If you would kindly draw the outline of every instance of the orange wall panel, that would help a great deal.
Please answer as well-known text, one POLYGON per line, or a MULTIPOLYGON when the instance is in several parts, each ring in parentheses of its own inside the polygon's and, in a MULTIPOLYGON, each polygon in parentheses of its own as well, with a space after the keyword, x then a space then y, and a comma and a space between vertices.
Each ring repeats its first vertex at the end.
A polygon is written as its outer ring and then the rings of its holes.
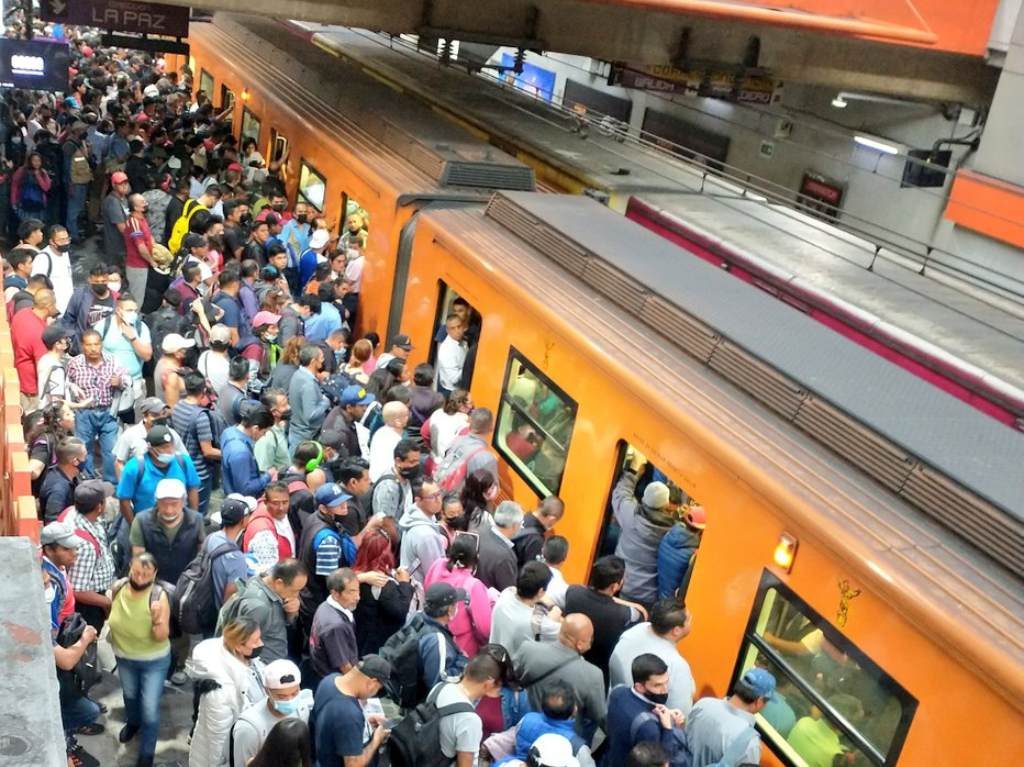
POLYGON ((1020 248, 1024 248, 1024 188, 1016 185, 969 170, 960 170, 957 174, 951 190, 944 216, 958 225, 1020 248))

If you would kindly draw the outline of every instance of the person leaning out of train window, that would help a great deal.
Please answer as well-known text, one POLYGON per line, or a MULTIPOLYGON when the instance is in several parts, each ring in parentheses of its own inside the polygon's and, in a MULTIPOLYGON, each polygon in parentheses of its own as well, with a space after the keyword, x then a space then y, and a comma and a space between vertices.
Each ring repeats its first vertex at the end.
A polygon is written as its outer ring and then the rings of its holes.
MULTIPOLYGON (((707 520, 704 508, 697 504, 689 504, 683 508, 679 519, 662 539, 659 545, 657 559, 657 576, 658 598, 674 597, 680 590, 685 594, 688 578, 690 562, 698 549, 707 520)), ((677 488, 670 487, 670 491, 682 492, 677 488)))
POLYGON ((670 489, 664 482, 656 481, 650 482, 644 490, 641 503, 637 502, 636 487, 645 465, 644 459, 634 453, 612 492, 612 505, 614 516, 621 530, 615 553, 626 561, 626 575, 621 597, 648 607, 656 601, 658 592, 657 573, 659 544, 675 523, 675 519, 668 511, 670 504, 670 489))

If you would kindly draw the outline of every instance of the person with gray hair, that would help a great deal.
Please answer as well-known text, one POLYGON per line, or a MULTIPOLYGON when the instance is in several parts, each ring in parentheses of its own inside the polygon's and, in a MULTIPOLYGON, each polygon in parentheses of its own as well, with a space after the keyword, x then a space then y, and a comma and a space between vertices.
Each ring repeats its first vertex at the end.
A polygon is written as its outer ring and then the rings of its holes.
POLYGON ((319 345, 307 344, 299 352, 299 367, 289 383, 288 397, 292 410, 288 436, 288 449, 292 454, 301 441, 314 439, 319 433, 331 403, 320 388, 319 374, 323 368, 324 354, 319 345))
POLYGON ((493 511, 493 525, 482 524, 479 529, 479 562, 477 576, 486 586, 502 591, 516 585, 518 573, 518 562, 513 546, 513 539, 523 523, 524 511, 520 505, 512 501, 502 501, 493 511))

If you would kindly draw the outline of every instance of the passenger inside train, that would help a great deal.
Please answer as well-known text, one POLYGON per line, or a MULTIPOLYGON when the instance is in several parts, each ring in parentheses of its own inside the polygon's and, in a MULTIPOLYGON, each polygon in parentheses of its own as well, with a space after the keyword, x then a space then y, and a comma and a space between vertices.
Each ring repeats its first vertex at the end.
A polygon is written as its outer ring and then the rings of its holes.
POLYGON ((418 333, 368 306, 371 290, 407 290, 396 274, 373 274, 390 232, 354 196, 333 207, 326 176, 304 161, 297 173, 290 141, 275 131, 266 139, 259 117, 182 60, 102 45, 93 30, 60 25, 73 59, 67 97, 25 90, 4 90, 4 286, 40 532, 40 556, 68 765, 163 764, 173 750, 192 767, 333 766, 730 767, 778 762, 801 767, 877 767, 902 745, 917 702, 794 591, 776 584, 759 590, 743 637, 721 637, 737 666, 726 686, 703 685, 682 641, 719 620, 688 607, 694 573, 719 522, 700 485, 642 428, 618 444, 612 481, 591 475, 603 494, 595 514, 566 509, 570 442, 598 440, 600 425, 548 373, 547 361, 517 352, 509 316, 493 317, 456 278, 438 284, 418 333), (482 354, 489 335, 501 331, 513 339, 504 370, 482 354), (586 550, 571 537, 566 514, 585 514, 598 535, 586 550), (587 567, 566 568, 571 555, 587 567))

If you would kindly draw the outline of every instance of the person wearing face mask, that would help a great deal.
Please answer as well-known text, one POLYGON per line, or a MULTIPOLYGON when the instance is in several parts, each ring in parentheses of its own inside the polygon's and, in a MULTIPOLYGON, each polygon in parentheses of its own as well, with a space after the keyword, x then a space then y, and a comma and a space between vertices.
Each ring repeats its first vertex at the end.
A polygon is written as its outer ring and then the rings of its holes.
POLYGON ((80 340, 82 333, 88 328, 105 319, 114 312, 115 300, 108 283, 109 275, 109 266, 97 265, 90 270, 87 285, 75 289, 61 319, 61 323, 74 333, 75 337, 80 340))
MULTIPOLYGON (((329 231, 322 229, 318 229, 305 239, 305 246, 299 252, 296 262, 298 273, 298 285, 300 292, 304 290, 307 284, 314 276, 318 267, 327 261, 325 254, 330 238, 329 231)), ((305 214, 298 215, 287 224, 282 232, 282 238, 291 250, 292 242, 288 239, 291 235, 296 242, 301 239, 301 232, 306 229, 305 225, 299 223, 300 218, 305 219, 305 214)))
POLYGON ((258 497, 262 495, 266 486, 277 479, 277 469, 273 467, 264 472, 260 471, 254 453, 255 442, 262 438, 269 430, 273 424, 273 419, 268 409, 262 405, 249 402, 246 407, 241 408, 240 424, 224 429, 221 438, 222 462, 222 482, 225 493, 240 493, 247 496, 258 497))
MULTIPOLYGON (((304 636, 308 636, 314 614, 319 606, 328 596, 326 577, 341 567, 349 567, 354 563, 357 549, 365 535, 381 527, 381 519, 372 518, 360 533, 350 537, 341 520, 348 514, 348 503, 352 497, 340 486, 334 482, 321 485, 314 494, 317 512, 308 517, 303 525, 301 537, 297 545, 297 556, 311 574, 301 596, 299 619, 304 631, 304 636)), ((374 582, 380 586, 386 585, 386 577, 378 573, 360 573, 359 582, 374 582)))
POLYGON ((123 234, 126 255, 125 264, 129 288, 132 294, 140 299, 144 299, 150 269, 156 266, 153 254, 154 239, 146 216, 147 206, 145 198, 140 194, 131 194, 127 199, 129 213, 126 219, 123 234))
POLYGON ((200 694, 198 712, 189 750, 189 767, 223 767, 228 764, 229 739, 232 726, 239 715, 251 706, 264 703, 267 693, 263 686, 263 677, 266 666, 259 658, 263 643, 259 622, 251 617, 239 616, 224 624, 221 636, 208 639, 197 644, 187 665, 187 672, 200 694))
POLYGON ((85 462, 86 452, 84 443, 76 437, 66 437, 57 444, 56 451, 57 463, 47 472, 38 495, 39 507, 45 523, 56 521, 63 511, 73 503, 75 489, 83 478, 81 469, 85 462))
POLYGON ((231 729, 230 741, 232 746, 229 750, 229 767, 245 767, 259 751, 274 726, 285 718, 295 718, 308 723, 313 705, 313 691, 299 689, 302 679, 299 668, 290 660, 281 659, 268 663, 263 672, 263 685, 268 697, 265 701, 251 705, 241 713, 231 729))
POLYGON ((103 351, 117 362, 128 374, 134 396, 132 402, 141 398, 145 392, 145 382, 143 378, 143 364, 151 359, 153 354, 150 331, 146 323, 141 320, 136 300, 130 294, 122 294, 118 299, 115 313, 93 327, 101 334, 103 351))
POLYGON ((146 397, 138 404, 140 421, 122 431, 114 445, 113 450, 115 476, 120 479, 126 463, 134 457, 142 461, 151 449, 147 437, 151 429, 157 425, 165 426, 171 435, 175 455, 187 456, 186 448, 180 436, 170 425, 170 407, 157 397, 146 397))
MULTIPOLYGON (((658 656, 647 652, 636 657, 631 664, 630 685, 623 684, 614 688, 609 696, 607 725, 608 743, 601 764, 607 767, 624 764, 632 747, 640 742, 659 742, 669 755, 670 762, 682 745, 677 732, 684 723, 684 714, 666 706, 670 688, 668 665, 658 656)), ((757 764, 761 761, 756 758, 745 763, 757 764)))
POLYGON ((254 450, 256 461, 260 471, 267 471, 272 468, 283 474, 291 466, 291 457, 288 451, 287 431, 288 423, 291 417, 291 410, 285 390, 267 387, 261 393, 261 402, 273 418, 273 426, 256 442, 254 450))
MULTIPOLYGON (((115 494, 120 502, 120 511, 125 521, 132 524, 132 543, 136 546, 143 546, 145 542, 141 527, 135 521, 137 514, 159 505, 159 492, 162 486, 165 493, 180 485, 182 491, 179 498, 183 501, 188 496, 189 507, 198 508, 200 480, 188 454, 176 452, 175 443, 169 427, 160 423, 154 423, 146 437, 148 449, 143 458, 131 457, 124 465, 115 494), (166 485, 167 481, 174 481, 175 485, 166 485)), ((175 582, 180 572, 175 574, 175 582)))
MULTIPOLYGON (((410 439, 400 439, 392 451, 393 461, 391 470, 380 476, 373 485, 371 492, 371 506, 374 517, 382 518, 385 522, 385 526, 394 541, 398 539, 398 528, 404 515, 414 504, 413 482, 421 476, 420 450, 418 442, 410 439)), ((371 462, 370 476, 373 477, 371 462)))
POLYGON ((319 376, 323 366, 324 352, 317 345, 307 344, 299 351, 299 368, 289 383, 288 398, 292 408, 292 416, 288 433, 289 450, 294 453, 296 447, 303 441, 314 439, 321 429, 330 406, 330 401, 321 389, 319 376))
POLYGON ((407 570, 417 583, 423 584, 427 571, 439 560, 444 558, 447 539, 440 527, 437 520, 442 504, 442 493, 434 482, 416 480, 413 485, 414 506, 403 516, 398 524, 401 534, 400 561, 401 567, 407 570))
POLYGON ((136 767, 152 767, 160 722, 160 701, 171 660, 169 636, 170 626, 170 605, 167 593, 157 581, 157 560, 148 552, 133 556, 128 577, 115 583, 112 589, 112 602, 108 624, 108 637, 113 648, 122 689, 126 723, 120 731, 118 738, 121 743, 129 743, 138 733, 140 737, 136 767))
POLYGON ((36 254, 32 262, 31 274, 43 274, 49 279, 53 287, 58 312, 63 314, 67 308, 74 291, 73 276, 70 256, 71 246, 71 238, 66 228, 59 225, 50 226, 47 246, 36 254))
POLYGON ((257 313, 252 320, 252 327, 255 334, 255 342, 246 347, 242 352, 241 357, 256 363, 256 380, 261 386, 265 386, 269 380, 272 372, 281 356, 281 347, 278 343, 281 316, 265 310, 257 313))

